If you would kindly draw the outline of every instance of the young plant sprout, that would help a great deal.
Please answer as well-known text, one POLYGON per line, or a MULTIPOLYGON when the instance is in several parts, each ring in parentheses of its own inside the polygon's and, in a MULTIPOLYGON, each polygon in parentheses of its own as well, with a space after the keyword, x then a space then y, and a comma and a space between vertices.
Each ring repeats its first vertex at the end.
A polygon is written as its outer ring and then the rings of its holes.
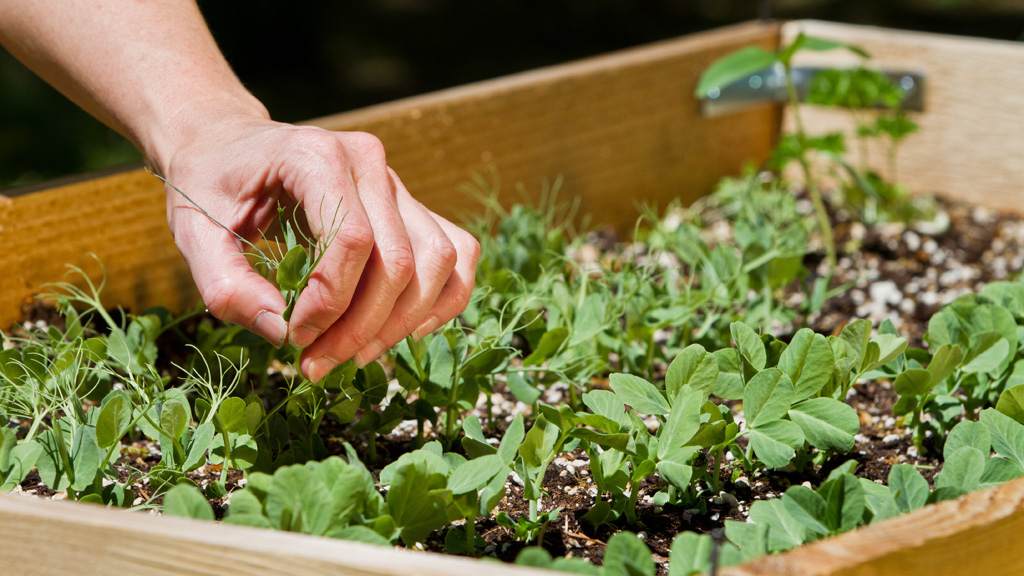
POLYGON ((306 286, 313 272, 337 235, 344 220, 344 214, 339 220, 340 203, 335 207, 330 222, 330 228, 322 230, 310 237, 298 226, 294 224, 300 205, 294 207, 290 216, 282 205, 278 204, 278 216, 283 232, 283 243, 270 240, 261 232, 261 237, 267 248, 264 250, 219 221, 186 193, 158 174, 151 173, 182 196, 211 221, 230 233, 242 243, 253 251, 245 254, 257 258, 256 266, 273 275, 287 305, 283 315, 284 320, 288 321, 299 296, 306 286))

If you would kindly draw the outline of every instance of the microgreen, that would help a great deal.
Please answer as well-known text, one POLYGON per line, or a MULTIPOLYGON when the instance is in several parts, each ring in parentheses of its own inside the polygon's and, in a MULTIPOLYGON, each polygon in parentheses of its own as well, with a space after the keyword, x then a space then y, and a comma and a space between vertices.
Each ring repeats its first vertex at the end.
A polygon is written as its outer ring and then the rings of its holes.
MULTIPOLYGON (((289 216, 283 206, 278 205, 278 217, 282 227, 284 245, 269 240, 261 231, 260 235, 266 246, 264 250, 215 218, 190 196, 160 175, 150 172, 166 185, 178 193, 212 222, 228 232, 253 252, 248 254, 257 259, 257 265, 273 276, 286 302, 286 308, 283 314, 285 321, 289 320, 296 301, 342 226, 344 215, 339 218, 340 202, 335 206, 328 229, 316 231, 311 238, 298 226, 294 224, 300 206, 296 205, 289 216)), ((327 223, 321 204, 320 220, 327 223)))

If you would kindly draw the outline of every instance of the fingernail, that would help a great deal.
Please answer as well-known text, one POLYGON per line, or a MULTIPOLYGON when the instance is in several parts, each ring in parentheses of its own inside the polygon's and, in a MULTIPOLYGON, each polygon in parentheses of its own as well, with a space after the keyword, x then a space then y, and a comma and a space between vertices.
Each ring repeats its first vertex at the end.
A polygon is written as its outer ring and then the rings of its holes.
POLYGON ((314 342, 320 335, 323 332, 307 325, 303 325, 297 327, 292 330, 290 338, 290 344, 297 349, 304 349, 314 342))
POLYGON ((335 359, 325 355, 314 359, 307 365, 304 371, 310 381, 318 382, 339 364, 335 359))
POLYGON ((275 347, 280 348, 284 343, 287 336, 288 330, 287 322, 279 315, 266 310, 261 310, 257 315, 248 329, 264 337, 275 347))
POLYGON ((361 369, 381 355, 386 350, 386 346, 378 340, 374 339, 356 355, 354 361, 357 367, 361 369))
POLYGON ((411 335, 415 341, 418 341, 438 328, 441 323, 436 317, 430 316, 415 330, 413 331, 411 335))

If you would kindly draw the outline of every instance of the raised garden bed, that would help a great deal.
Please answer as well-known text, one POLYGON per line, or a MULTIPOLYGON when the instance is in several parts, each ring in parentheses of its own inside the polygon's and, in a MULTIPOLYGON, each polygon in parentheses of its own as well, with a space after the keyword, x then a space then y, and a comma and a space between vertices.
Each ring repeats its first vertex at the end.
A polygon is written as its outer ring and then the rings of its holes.
MULTIPOLYGON (((597 220, 625 229, 635 217, 622 205, 639 197, 655 200, 673 193, 674 179, 696 188, 694 174, 711 180, 734 170, 743 159, 764 159, 774 137, 777 110, 769 108, 712 121, 697 118, 691 94, 698 73, 717 57, 755 39, 770 48, 778 44, 779 27, 745 26, 511 79, 323 121, 334 128, 363 127, 381 135, 391 154, 390 162, 428 202, 432 194, 449 190, 452 179, 461 179, 463 174, 415 172, 428 164, 425 153, 465 171, 495 163, 505 181, 529 180, 545 169, 564 174, 567 190, 584 195, 584 211, 594 212, 597 220), (593 99, 596 110, 574 105, 578 100, 578 91, 601 90, 607 98, 593 99), (551 136, 536 150, 518 143, 514 137, 533 138, 537 133, 551 136), (750 139, 742 146, 716 135, 744 133, 750 139), (670 94, 663 106, 651 105, 648 94, 670 94), (677 153, 673 141, 684 147, 682 157, 665 158, 665 148, 677 153), (630 198, 620 192, 628 185, 640 191, 630 198), (640 93, 647 100, 621 110, 640 93), (668 182, 654 183, 651 178, 664 172, 668 182), (729 154, 717 154, 714 147, 720 141, 729 154), (679 69, 681 76, 665 76, 665 69, 679 69), (389 137, 401 138, 406 144, 389 145, 389 137), (601 157, 614 157, 617 162, 600 162, 601 157), (708 146, 700 139, 714 133, 708 146), (666 124, 679 128, 666 134, 666 124), (410 175, 400 163, 410 162, 410 175), (521 113, 520 122, 506 120, 521 113), (692 173, 677 170, 684 163, 692 173)), ((985 534, 984 538, 970 538, 970 551, 957 550, 977 565, 980 556, 999 556, 986 553, 1012 541, 1015 533, 1001 525, 1022 521, 1010 513, 1016 508, 1018 484, 1011 484, 991 492, 968 496, 958 502, 930 506, 916 513, 778 557, 759 560, 739 570, 766 571, 782 563, 780 570, 804 569, 808 558, 818 558, 814 573, 838 573, 887 567, 929 566, 933 573, 958 572, 964 567, 952 561, 945 540, 965 532, 985 534), (931 522, 948 514, 955 518, 946 532, 944 526, 914 542, 921 550, 912 554, 892 534, 920 522, 931 522), (823 561, 822 550, 842 550, 845 542, 861 542, 872 539, 886 543, 823 561), (1001 503, 985 511, 989 516, 966 519, 957 516, 957 508, 972 511, 994 501, 1001 503)), ((113 187, 122 187, 147 203, 130 202, 136 228, 114 230, 109 246, 118 248, 104 254, 104 240, 92 240, 91 249, 100 252, 112 281, 113 296, 105 292, 105 304, 121 303, 138 307, 155 301, 175 306, 189 297, 159 295, 165 288, 188 285, 179 264, 169 266, 170 274, 152 276, 153 283, 145 283, 147 261, 172 260, 169 241, 155 242, 138 234, 140 230, 158 230, 163 224, 158 187, 140 175, 128 175, 17 198, 5 206, 2 234, 16 234, 36 225, 39 206, 54 206, 56 201, 71 204, 68 199, 107 192, 113 187), (117 245, 124 242, 116 234, 126 234, 149 255, 127 253, 117 245)), ((3 279, 18 279, 4 286, 4 296, 14 303, 22 299, 42 281, 56 279, 66 262, 86 264, 77 254, 75 242, 90 246, 89 238, 73 238, 66 254, 37 259, 42 265, 35 267, 26 237, 11 235, 12 254, 3 264, 14 271, 3 279)), ((936 293, 934 304, 920 303, 900 276, 892 282, 916 304, 913 314, 888 290, 884 298, 868 286, 854 288, 847 297, 848 308, 830 311, 838 316, 876 311, 885 315, 889 310, 862 308, 870 300, 889 299, 902 316, 924 315, 928 306, 937 306, 949 287, 936 275, 934 288, 922 285, 922 290, 936 293)), ((37 514, 59 524, 81 522, 85 514, 77 510, 57 520, 49 508, 33 508, 23 501, 0 500, 0 513, 6 520, 4 542, 21 542, 21 521, 37 514)), ((298 552, 259 552, 263 570, 285 557, 301 558, 300 562, 328 571, 336 568, 313 558, 324 550, 359 550, 359 545, 318 542, 298 552)), ((900 35, 874 36, 867 30, 823 26, 832 36, 846 34, 846 38, 880 54, 873 42, 899 43, 900 35)), ((900 255, 890 244, 907 244, 910 238, 905 232, 895 236, 871 231, 861 240, 879 245, 876 259, 883 268, 885 259, 900 255)), ((972 50, 984 52, 985 44, 911 35, 912 44, 933 43, 937 52, 946 43, 963 52, 965 42, 972 50)), ((106 569, 129 566, 145 560, 116 553, 108 558, 91 556, 89 560, 106 569)), ((4 548, 0 558, 25 565, 24 555, 32 548, 18 545, 4 548)), ((951 207, 950 213, 964 215, 953 222, 957 225, 978 219, 992 227, 985 214, 951 207)), ((32 566, 63 567, 68 559, 58 555, 32 560, 32 566)), ((961 273, 965 289, 978 289, 969 282, 998 278, 983 274, 961 273)), ((218 542, 236 527, 202 528, 212 534, 207 543, 218 542)), ((97 525, 107 526, 122 519, 100 511, 96 511, 97 525)), ((365 555, 344 558, 349 570, 363 570, 356 565, 367 560, 365 555)), ((934 255, 921 247, 902 256, 916 262, 922 249, 929 263, 934 255)), ((1012 560, 1001 558, 992 565, 1010 573, 1014 570, 1012 560)), ((437 570, 461 570, 458 563, 439 560, 437 570)), ((568 459, 555 465, 558 470, 585 466, 568 459)), ((841 326, 842 320, 831 319, 826 309, 817 320, 841 326)), ((579 531, 566 523, 566 537, 580 539, 579 531)), ((1001 45, 995 45, 994 54, 1018 57, 1001 45)), ((167 534, 168 541, 183 542, 181 532, 167 534)), ((1007 273, 1017 269, 1011 254, 1005 266, 1007 273)), ((366 553, 382 559, 391 555, 375 549, 366 553)), ((947 236, 942 239, 955 249, 958 236, 947 236)), ((912 140, 902 153, 914 159, 912 140)), ((92 534, 74 542, 92 546, 92 534)), ((863 410, 873 425, 871 406, 864 403, 863 410)), ((843 237, 856 239, 860 233, 850 229, 843 237)), ((819 25, 794 23, 786 26, 813 28, 819 25)), ((95 215, 99 222, 111 217, 100 211, 95 215)), ((1004 246, 1016 241, 1012 234, 1003 239, 1004 246)), ((140 538, 146 539, 150 529, 141 529, 140 538)), ((922 338, 919 327, 917 334, 904 334, 911 338, 922 338)), ((921 119, 928 131, 928 114, 921 119)), ((907 442, 901 437, 887 444, 907 442)), ((134 526, 140 518, 121 525, 134 526)), ((882 445, 888 435, 878 435, 882 445)), ((260 535, 259 541, 276 536, 260 535)), ((869 424, 861 418, 862 430, 869 424)), ((557 482, 544 488, 561 487, 557 482)), ((424 562, 422 570, 433 570, 424 562)), ((196 569, 190 564, 181 571, 196 569)), ((937 191, 957 193, 940 187, 937 191)), ((964 227, 964 234, 976 234, 964 227)), ((67 235, 67 225, 60 232, 67 235)))

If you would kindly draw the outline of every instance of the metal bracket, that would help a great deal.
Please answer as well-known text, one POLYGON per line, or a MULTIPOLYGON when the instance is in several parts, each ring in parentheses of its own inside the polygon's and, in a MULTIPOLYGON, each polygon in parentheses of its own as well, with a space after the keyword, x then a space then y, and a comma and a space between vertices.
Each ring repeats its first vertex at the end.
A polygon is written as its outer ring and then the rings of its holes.
MULTIPOLYGON (((700 100, 702 116, 716 117, 767 104, 777 104, 787 102, 785 70, 781 64, 777 64, 723 87, 712 87, 700 100)), ((905 90, 902 109, 914 111, 924 111, 925 76, 920 73, 897 71, 884 71, 886 75, 905 90)), ((799 99, 803 99, 815 75, 827 68, 804 66, 792 68, 792 77, 799 99)))

